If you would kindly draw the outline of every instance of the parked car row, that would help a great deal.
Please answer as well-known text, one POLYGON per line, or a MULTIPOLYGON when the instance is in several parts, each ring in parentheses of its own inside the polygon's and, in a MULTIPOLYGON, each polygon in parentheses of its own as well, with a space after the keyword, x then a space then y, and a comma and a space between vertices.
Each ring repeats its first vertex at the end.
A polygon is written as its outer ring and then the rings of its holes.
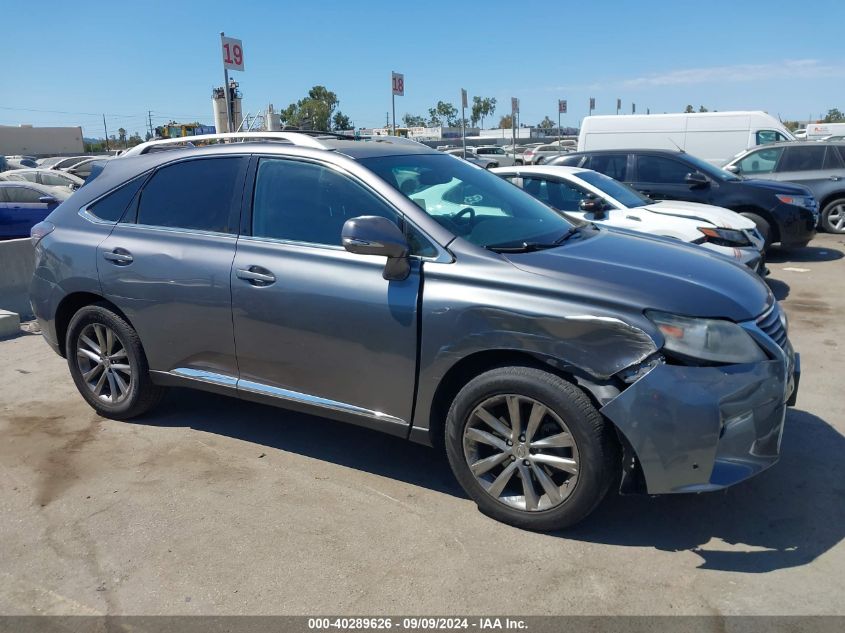
POLYGON ((742 177, 794 183, 807 187, 818 202, 820 211, 819 226, 829 233, 845 233, 845 142, 810 141, 802 142, 778 143, 752 149, 729 162, 724 169, 742 177))
MULTIPOLYGON (((760 276, 713 248, 738 236, 762 242, 750 224, 716 212, 700 217, 701 245, 610 227, 612 213, 680 226, 694 211, 682 203, 646 201, 615 181, 583 169, 512 166, 512 180, 405 139, 343 140, 283 132, 210 136, 240 142, 179 148, 171 140, 145 143, 108 162, 32 232, 36 262, 30 298, 46 342, 66 360, 81 397, 101 415, 119 420, 141 416, 157 404, 168 386, 191 387, 331 417, 437 447, 445 452, 456 479, 484 513, 512 525, 535 530, 563 529, 590 514, 613 485, 627 492, 662 494, 719 490, 755 475, 777 463, 787 406, 795 405, 800 369, 780 306, 760 276)), ((640 166, 626 155, 635 176, 640 166)))
POLYGON ((600 172, 628 185, 654 200, 677 200, 702 203, 730 209, 752 220, 765 240, 766 247, 778 243, 785 247, 794 248, 806 246, 815 235, 819 219, 818 204, 811 191, 803 185, 759 179, 746 179, 682 151, 660 150, 605 150, 573 153, 554 160, 551 164, 585 168, 600 172))

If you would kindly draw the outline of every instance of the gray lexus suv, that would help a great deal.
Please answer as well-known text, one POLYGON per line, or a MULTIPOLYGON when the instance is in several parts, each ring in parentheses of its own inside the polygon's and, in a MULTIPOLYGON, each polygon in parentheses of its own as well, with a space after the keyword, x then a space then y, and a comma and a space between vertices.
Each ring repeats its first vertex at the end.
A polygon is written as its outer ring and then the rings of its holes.
POLYGON ((375 429, 445 450, 457 480, 484 513, 526 529, 553 530, 570 525, 589 515, 611 487, 650 494, 713 491, 743 481, 777 462, 787 407, 795 401, 800 365, 788 339, 786 318, 766 285, 746 268, 692 245, 597 227, 567 218, 496 176, 456 158, 403 139, 344 140, 287 132, 222 136, 202 147, 200 136, 183 148, 168 140, 146 143, 96 169, 85 185, 32 230, 37 260, 30 296, 45 339, 62 356, 81 395, 100 415, 119 420, 145 415, 169 386, 186 386, 316 414, 375 429))

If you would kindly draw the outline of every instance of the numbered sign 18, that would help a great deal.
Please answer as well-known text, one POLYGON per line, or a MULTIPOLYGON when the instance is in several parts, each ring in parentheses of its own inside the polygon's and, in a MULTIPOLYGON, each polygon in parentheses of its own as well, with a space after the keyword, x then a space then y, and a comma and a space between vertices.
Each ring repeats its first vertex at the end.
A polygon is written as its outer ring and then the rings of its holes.
POLYGON ((394 72, 392 75, 392 94, 398 96, 404 96, 404 75, 399 73, 394 72))
POLYGON ((244 58, 242 40, 222 36, 221 40, 223 61, 225 69, 243 71, 244 69, 244 58))

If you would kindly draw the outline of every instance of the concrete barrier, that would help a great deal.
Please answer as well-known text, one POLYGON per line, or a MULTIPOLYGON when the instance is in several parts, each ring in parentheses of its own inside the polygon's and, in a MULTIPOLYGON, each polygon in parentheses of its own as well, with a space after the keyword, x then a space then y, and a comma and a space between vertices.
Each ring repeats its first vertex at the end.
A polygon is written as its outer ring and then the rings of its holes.
POLYGON ((29 286, 34 270, 34 249, 29 238, 23 239, 0 241, 0 310, 6 310, 18 313, 22 320, 34 317, 29 301, 29 286))

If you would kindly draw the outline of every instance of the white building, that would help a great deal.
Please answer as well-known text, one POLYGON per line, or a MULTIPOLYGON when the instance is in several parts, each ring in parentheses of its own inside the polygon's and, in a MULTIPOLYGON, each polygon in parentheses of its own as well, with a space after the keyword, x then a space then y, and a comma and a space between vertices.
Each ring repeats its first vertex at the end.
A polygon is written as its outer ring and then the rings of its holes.
POLYGON ((19 126, 0 126, 0 155, 25 155, 42 156, 79 155, 84 153, 84 147, 82 127, 36 127, 23 124, 19 126))

